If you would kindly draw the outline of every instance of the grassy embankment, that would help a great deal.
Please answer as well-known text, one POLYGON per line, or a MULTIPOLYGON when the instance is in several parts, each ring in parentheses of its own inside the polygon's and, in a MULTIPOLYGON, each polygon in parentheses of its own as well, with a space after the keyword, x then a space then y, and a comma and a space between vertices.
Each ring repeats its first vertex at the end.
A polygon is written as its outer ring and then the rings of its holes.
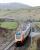
POLYGON ((16 29, 17 27, 17 23, 15 22, 3 22, 1 23, 0 21, 0 27, 8 29, 16 29))

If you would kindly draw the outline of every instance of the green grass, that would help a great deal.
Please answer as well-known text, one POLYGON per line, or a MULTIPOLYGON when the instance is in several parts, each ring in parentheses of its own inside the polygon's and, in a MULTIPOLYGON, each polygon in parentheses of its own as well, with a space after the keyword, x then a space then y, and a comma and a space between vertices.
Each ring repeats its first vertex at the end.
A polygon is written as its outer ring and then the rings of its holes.
POLYGON ((17 27, 17 23, 15 22, 2 22, 1 25, 2 28, 11 29, 16 29, 17 27))
POLYGON ((11 10, 5 9, 7 10, 3 9, 5 10, 0 10, 0 17, 7 16, 7 15, 12 16, 16 15, 15 16, 22 14, 26 14, 25 13, 29 12, 29 9, 20 9, 16 10, 10 9, 11 10))

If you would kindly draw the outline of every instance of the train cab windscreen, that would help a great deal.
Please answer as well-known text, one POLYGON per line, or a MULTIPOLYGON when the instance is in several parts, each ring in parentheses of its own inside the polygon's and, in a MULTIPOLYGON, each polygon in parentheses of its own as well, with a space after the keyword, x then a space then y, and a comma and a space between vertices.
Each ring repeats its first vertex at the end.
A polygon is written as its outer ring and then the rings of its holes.
POLYGON ((18 40, 21 36, 21 33, 20 32, 16 32, 16 37, 18 40))

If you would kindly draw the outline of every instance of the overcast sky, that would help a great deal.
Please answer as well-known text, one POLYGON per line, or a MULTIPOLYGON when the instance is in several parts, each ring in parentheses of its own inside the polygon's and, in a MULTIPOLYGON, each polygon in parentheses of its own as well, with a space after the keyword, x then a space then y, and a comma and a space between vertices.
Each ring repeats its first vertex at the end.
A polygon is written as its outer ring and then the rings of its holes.
POLYGON ((40 6, 40 0, 0 0, 0 3, 8 3, 13 2, 14 4, 14 2, 26 4, 32 6, 40 6))

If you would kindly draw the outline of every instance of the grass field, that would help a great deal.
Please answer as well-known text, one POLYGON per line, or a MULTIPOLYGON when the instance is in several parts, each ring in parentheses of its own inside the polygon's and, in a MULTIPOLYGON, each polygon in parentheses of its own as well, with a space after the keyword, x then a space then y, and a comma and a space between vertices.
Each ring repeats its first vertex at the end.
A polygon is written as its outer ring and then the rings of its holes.
POLYGON ((0 27, 8 29, 13 29, 17 28, 17 23, 15 22, 2 22, 0 26, 0 27))
POLYGON ((30 19, 28 18, 32 19, 33 19, 33 18, 38 20, 39 18, 40 20, 40 9, 20 9, 16 10, 0 10, 0 17, 2 17, 7 16, 5 17, 9 16, 13 16, 11 17, 18 19, 16 20, 20 19, 24 19, 22 20, 26 19, 30 19))

